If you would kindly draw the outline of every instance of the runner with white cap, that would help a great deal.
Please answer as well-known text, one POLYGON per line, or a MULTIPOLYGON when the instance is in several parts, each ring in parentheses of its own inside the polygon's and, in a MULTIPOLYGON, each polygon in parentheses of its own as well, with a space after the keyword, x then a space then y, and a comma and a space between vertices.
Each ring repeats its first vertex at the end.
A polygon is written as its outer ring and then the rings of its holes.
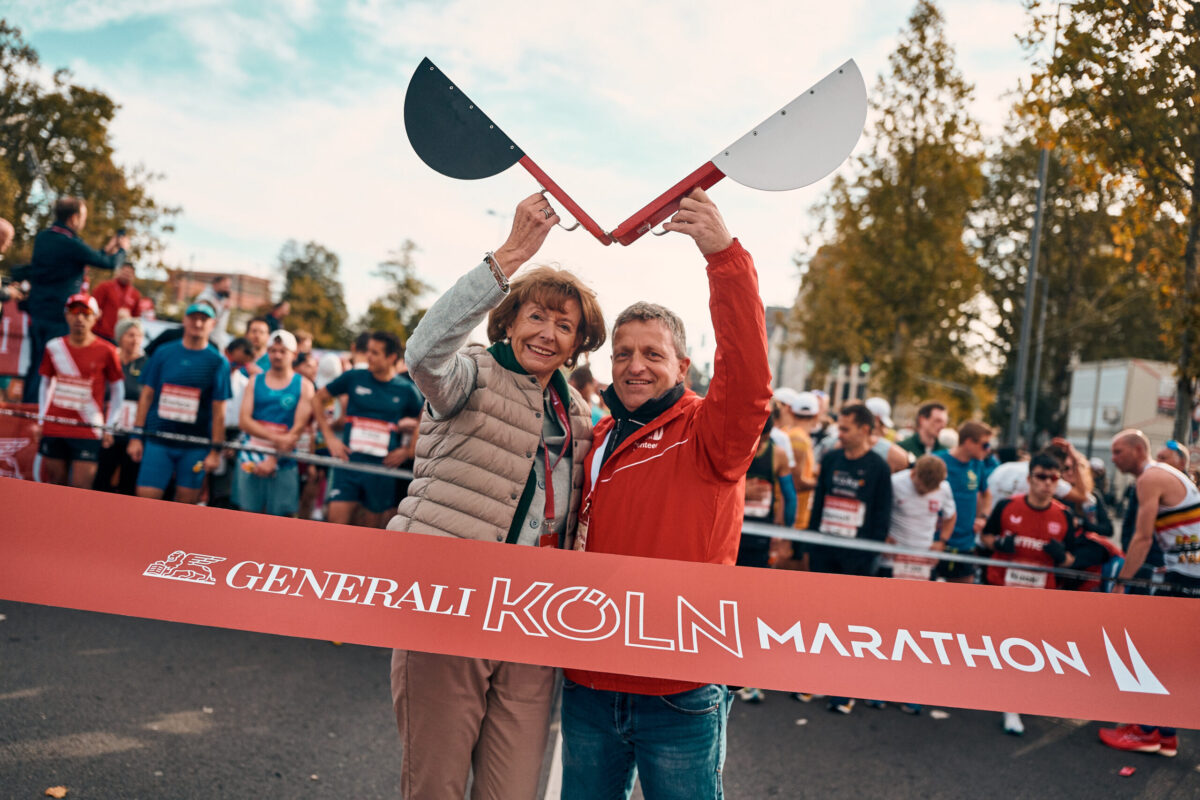
POLYGON ((812 491, 816 486, 816 462, 811 432, 817 424, 820 406, 818 397, 813 392, 800 392, 784 387, 776 391, 775 396, 780 414, 780 427, 788 436, 794 457, 794 466, 792 476, 797 498, 797 505, 794 527, 802 530, 807 528, 811 507, 812 491))
MULTIPOLYGON (((298 347, 294 335, 284 329, 269 334, 267 352, 270 369, 250 378, 241 403, 239 424, 245 444, 288 452, 294 449, 307 428, 312 412, 311 400, 314 392, 312 384, 294 370, 292 364, 298 347)), ((300 491, 299 468, 295 460, 267 454, 239 451, 238 468, 234 479, 233 500, 244 511, 291 517, 297 511, 300 491)))
POLYGON ((894 423, 891 416, 891 405, 887 400, 881 397, 869 397, 864 404, 876 418, 876 424, 872 433, 872 445, 871 449, 884 459, 892 474, 909 468, 914 459, 911 454, 890 440, 887 436, 888 431, 894 430, 894 423))

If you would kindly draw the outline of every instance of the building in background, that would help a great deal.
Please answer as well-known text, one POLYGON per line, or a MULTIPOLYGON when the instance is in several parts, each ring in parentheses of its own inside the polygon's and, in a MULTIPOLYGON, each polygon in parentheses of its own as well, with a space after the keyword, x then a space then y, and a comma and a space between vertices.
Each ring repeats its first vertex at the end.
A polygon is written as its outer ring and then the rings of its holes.
POLYGON ((820 381, 814 381, 813 362, 805 351, 788 343, 796 340, 796 332, 789 330, 788 322, 794 309, 769 305, 766 309, 766 324, 768 344, 768 358, 772 373, 774 388, 786 387, 801 391, 819 389, 827 392, 835 409, 852 400, 863 400, 867 395, 870 373, 869 366, 859 365, 839 365, 820 381))
POLYGON ((1089 457, 1095 456, 1105 460, 1112 475, 1109 446, 1113 436, 1125 428, 1141 429, 1150 439, 1152 456, 1172 437, 1175 406, 1175 366, 1171 363, 1138 359, 1115 359, 1075 364, 1072 370, 1066 436, 1076 448, 1089 457))

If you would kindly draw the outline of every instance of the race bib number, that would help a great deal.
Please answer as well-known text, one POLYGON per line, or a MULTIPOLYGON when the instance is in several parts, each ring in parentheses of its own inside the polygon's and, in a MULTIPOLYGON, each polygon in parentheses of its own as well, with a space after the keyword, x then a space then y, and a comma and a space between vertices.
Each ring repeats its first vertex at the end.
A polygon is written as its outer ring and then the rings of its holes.
POLYGON ((763 478, 746 478, 745 492, 744 517, 755 519, 766 519, 770 517, 772 512, 771 484, 763 478))
MULTIPOLYGON (((254 447, 264 449, 271 450, 275 449, 275 444, 269 440, 250 435, 247 443, 254 447)), ((288 430, 287 426, 279 423, 261 422, 259 424, 274 432, 284 433, 288 430)))
POLYGON ((900 554, 894 554, 892 558, 893 577, 901 579, 924 581, 930 580, 935 560, 900 554))
POLYGON ((54 407, 66 410, 81 412, 94 403, 91 381, 80 378, 60 376, 56 378, 53 402, 54 407))
POLYGON ((1033 588, 1045 588, 1047 583, 1047 573, 1035 571, 1007 568, 1005 578, 1005 586, 1011 586, 1033 588))
POLYGON ((831 495, 826 497, 820 527, 820 532, 850 538, 854 538, 865 519, 865 504, 858 499, 841 497, 831 495))
POLYGON ((349 449, 353 452, 376 457, 383 457, 388 455, 392 426, 382 421, 363 418, 355 418, 352 423, 349 441, 349 449))
POLYGON ((201 392, 198 388, 179 386, 171 384, 164 384, 159 398, 158 415, 161 419, 189 424, 193 424, 197 421, 201 392))
POLYGON ((123 400, 121 406, 117 422, 118 427, 125 430, 131 430, 135 427, 138 403, 132 400, 123 400))

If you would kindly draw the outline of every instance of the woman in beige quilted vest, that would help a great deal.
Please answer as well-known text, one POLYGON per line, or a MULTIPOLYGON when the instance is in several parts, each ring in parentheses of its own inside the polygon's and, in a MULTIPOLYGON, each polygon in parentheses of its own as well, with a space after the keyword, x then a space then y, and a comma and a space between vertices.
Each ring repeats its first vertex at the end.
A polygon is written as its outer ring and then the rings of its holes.
MULTIPOLYGON (((407 344, 406 359, 410 374, 427 399, 417 444, 413 481, 388 529, 522 545, 571 548, 583 479, 583 462, 592 440, 589 404, 568 384, 559 368, 573 366, 580 355, 603 345, 606 327, 594 293, 569 272, 542 266, 528 271, 509 283, 509 278, 535 255, 559 218, 540 193, 518 204, 508 241, 465 275, 430 308, 407 344), (466 343, 471 332, 486 316, 490 347, 466 343)), ((400 650, 394 650, 391 673, 393 702, 403 746, 402 791, 404 798, 462 800, 473 767, 472 798, 532 798, 537 794, 556 672, 550 667, 400 650)))

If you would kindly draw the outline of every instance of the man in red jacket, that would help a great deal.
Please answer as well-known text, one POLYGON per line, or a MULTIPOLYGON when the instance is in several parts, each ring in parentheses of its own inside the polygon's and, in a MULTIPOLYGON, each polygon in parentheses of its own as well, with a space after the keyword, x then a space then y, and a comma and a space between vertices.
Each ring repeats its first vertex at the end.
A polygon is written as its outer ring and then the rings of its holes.
MULTIPOLYGON (((698 188, 682 201, 678 212, 664 228, 691 236, 707 261, 711 312, 717 345, 713 378, 705 399, 683 387, 688 365, 683 325, 675 314, 658 305, 638 302, 618 315, 612 337, 613 381, 603 395, 613 413, 596 425, 592 450, 585 464, 585 482, 576 547, 587 551, 734 565, 743 517, 743 480, 767 418, 771 391, 763 308, 752 258, 728 232, 716 206, 698 188)), ((563 795, 564 800, 628 797, 637 774, 647 797, 700 799, 721 797, 729 692, 726 686, 567 669, 563 701, 563 795)), ((673 650, 678 644, 664 639, 648 646, 673 650)))
POLYGON ((99 305, 101 312, 94 329, 94 333, 115 344, 115 325, 123 318, 137 316, 141 299, 140 293, 133 283, 135 272, 134 266, 129 261, 116 268, 115 277, 96 286, 93 295, 99 305))

